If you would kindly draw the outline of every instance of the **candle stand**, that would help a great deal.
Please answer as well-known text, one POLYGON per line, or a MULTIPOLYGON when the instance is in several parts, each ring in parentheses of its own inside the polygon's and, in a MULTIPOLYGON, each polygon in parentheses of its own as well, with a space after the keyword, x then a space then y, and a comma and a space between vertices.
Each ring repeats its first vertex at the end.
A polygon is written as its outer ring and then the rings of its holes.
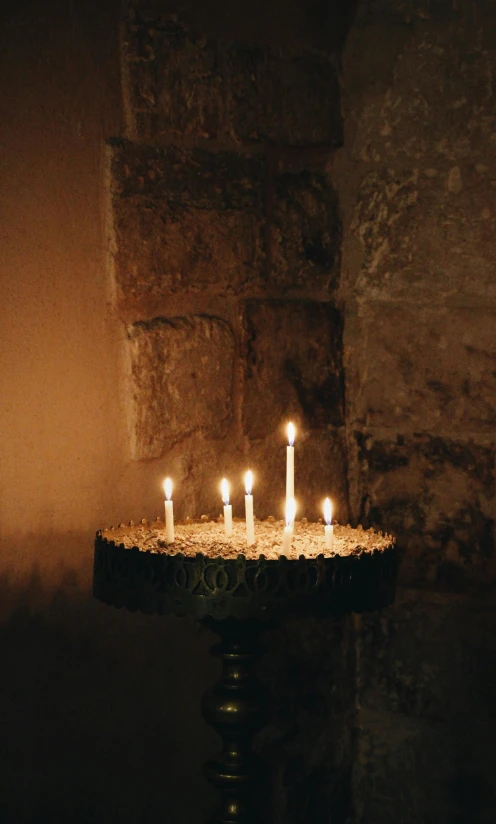
POLYGON ((261 773, 261 763, 252 746, 253 738, 270 717, 270 699, 256 679, 254 666, 261 651, 259 639, 264 630, 291 612, 330 614, 370 611, 390 605, 394 598, 397 569, 397 556, 394 545, 379 551, 327 557, 267 560, 263 555, 256 560, 247 560, 242 554, 235 559, 213 558, 201 553, 193 557, 128 548, 112 539, 112 530, 104 530, 96 535, 93 591, 96 598, 109 605, 147 613, 184 615, 191 614, 220 637, 220 642, 212 647, 212 653, 221 659, 222 671, 219 680, 205 694, 202 704, 202 714, 223 739, 220 753, 205 765, 205 775, 221 793, 221 805, 209 824, 253 824, 257 819, 252 803, 261 773))

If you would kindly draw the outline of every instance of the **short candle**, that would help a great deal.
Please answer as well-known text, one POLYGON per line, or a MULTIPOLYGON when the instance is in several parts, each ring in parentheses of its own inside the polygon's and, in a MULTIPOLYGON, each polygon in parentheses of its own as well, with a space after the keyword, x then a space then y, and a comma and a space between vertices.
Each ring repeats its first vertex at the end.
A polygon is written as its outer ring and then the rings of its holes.
POLYGON ((326 548, 332 549, 334 540, 332 520, 332 504, 329 498, 326 498, 324 502, 324 517, 326 522, 325 531, 325 536, 326 548))
POLYGON ((221 492, 224 505, 224 525, 225 533, 226 537, 232 537, 232 507, 229 503, 229 485, 227 479, 223 478, 221 484, 221 492))
POLYGON ((174 524, 172 494, 172 482, 170 478, 166 478, 164 482, 164 489, 166 498, 165 505, 165 516, 166 540, 168 544, 174 542, 174 524))
POLYGON ((254 524, 253 503, 252 489, 253 481, 253 472, 248 471, 245 476, 245 506, 246 528, 247 545, 250 546, 255 543, 254 524))
POLYGON ((294 520, 296 512, 296 503, 293 497, 286 501, 286 525, 284 529, 283 538, 282 555, 288 557, 291 549, 291 545, 294 525, 294 520))
POLYGON ((288 439, 287 454, 286 483, 286 499, 287 501, 294 498, 294 449, 295 429, 294 424, 290 422, 287 428, 288 439))

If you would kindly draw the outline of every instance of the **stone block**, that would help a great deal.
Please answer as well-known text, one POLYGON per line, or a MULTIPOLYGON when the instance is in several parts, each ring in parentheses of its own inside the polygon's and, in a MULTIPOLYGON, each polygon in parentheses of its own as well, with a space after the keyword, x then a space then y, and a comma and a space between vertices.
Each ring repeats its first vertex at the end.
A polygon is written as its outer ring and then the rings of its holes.
POLYGON ((393 532, 397 537, 403 557, 400 573, 402 581, 407 585, 458 591, 492 589, 496 573, 496 562, 494 546, 495 518, 495 462, 494 445, 423 435, 374 436, 373 432, 355 431, 361 492, 360 519, 364 526, 372 525, 393 532))
POLYGON ((270 280, 287 295, 297 292, 327 298, 336 291, 339 279, 340 261, 341 228, 336 194, 328 176, 319 172, 282 173, 275 176, 271 213, 271 257, 270 280))
POLYGON ((162 457, 174 444, 196 432, 202 432, 206 438, 221 439, 227 435, 232 415, 232 388, 234 353, 234 336, 228 324, 217 318, 197 316, 179 318, 158 318, 145 322, 138 322, 129 327, 128 346, 131 374, 131 457, 139 460, 162 457))
POLYGON ((496 728, 494 720, 478 717, 458 716, 444 722, 427 722, 394 714, 361 710, 358 716, 358 743, 354 774, 354 797, 356 801, 354 821, 369 824, 432 824, 438 822, 471 822, 490 824, 494 819, 494 786, 493 777, 496 766, 494 739, 496 728))
POLYGON ((403 432, 407 431, 458 436, 462 433, 494 433, 496 425, 496 315, 485 310, 446 308, 435 309, 410 304, 394 305, 374 302, 362 307, 360 316, 348 341, 349 349, 348 393, 350 416, 372 427, 394 427, 403 432))
POLYGON ((339 146, 342 141, 342 123, 341 118, 338 69, 336 62, 327 55, 319 52, 293 53, 268 47, 237 45, 227 50, 227 80, 229 89, 230 105, 226 113, 231 135, 240 142, 268 142, 278 145, 305 146, 318 145, 339 146))
POLYGON ((399 3, 378 3, 380 24, 368 26, 366 9, 355 47, 355 59, 360 67, 362 53, 374 55, 357 76, 359 93, 350 103, 357 129, 352 152, 353 158, 366 172, 357 193, 351 236, 361 249, 356 282, 358 293, 386 298, 458 303, 474 300, 496 304, 496 286, 492 273, 496 250, 496 162, 493 148, 496 120, 492 87, 486 80, 496 72, 496 55, 492 47, 496 26, 490 3, 481 3, 480 18, 489 24, 481 27, 466 4, 435 4, 416 1, 403 3, 412 20, 430 20, 412 28, 400 38, 386 22, 387 6, 399 7, 399 3), (381 66, 376 53, 378 38, 394 44, 381 66), (377 82, 370 83, 370 72, 377 82))
POLYGON ((200 32, 181 14, 170 14, 159 12, 146 14, 134 12, 129 19, 125 39, 125 56, 128 91, 128 115, 131 119, 131 130, 140 140, 150 143, 178 137, 234 140, 241 143, 270 142, 285 145, 339 145, 342 135, 337 63, 328 54, 307 49, 302 52, 274 48, 267 45, 252 45, 219 40, 200 32))
POLYGON ((496 254, 496 191, 488 166, 486 172, 478 172, 472 160, 457 163, 450 161, 433 165, 429 160, 424 168, 417 166, 393 171, 389 168, 367 173, 357 194, 351 233, 361 248, 361 259, 355 287, 359 296, 386 299, 401 299, 443 304, 450 302, 463 306, 467 301, 477 300, 494 306, 496 302, 496 287, 492 274, 492 263, 496 254))
MULTIPOLYGON (((494 159, 487 156, 486 145, 491 142, 496 123, 492 89, 486 78, 496 69, 496 56, 492 47, 494 35, 494 3, 482 0, 480 14, 490 25, 481 29, 480 22, 464 3, 456 7, 447 0, 426 7, 426 0, 390 0, 389 6, 411 6, 404 14, 424 23, 412 28, 393 58, 386 82, 377 85, 367 84, 367 100, 359 115, 353 150, 356 159, 397 168, 401 165, 444 168, 469 160, 494 167, 494 159), (435 18, 438 14, 443 18, 440 26, 435 18)), ((387 10, 380 9, 375 22, 387 27, 387 10)), ((371 25, 368 38, 377 38, 377 31, 371 25)), ((361 21, 366 25, 373 21, 365 19, 361 21)), ((366 16, 369 9, 362 9, 366 16)))
POLYGON ((365 615, 360 618, 358 634, 358 698, 361 707, 382 712, 391 712, 437 721, 459 716, 496 716, 496 609, 464 598, 447 594, 429 596, 414 590, 399 590, 394 606, 381 613, 365 615))
POLYGON ((136 136, 148 143, 165 136, 172 137, 192 135, 214 139, 222 134, 224 118, 225 79, 220 68, 217 47, 214 42, 196 34, 181 15, 158 12, 154 13, 131 12, 125 34, 124 52, 127 80, 128 112, 136 136))
POLYGON ((262 439, 273 433, 278 433, 285 422, 293 418, 295 423, 311 431, 343 424, 342 320, 340 312, 329 304, 310 301, 253 301, 244 302, 242 316, 244 375, 243 425, 245 434, 252 440, 262 439))
POLYGON ((114 148, 112 165, 114 185, 113 206, 115 241, 115 277, 119 299, 154 298, 175 293, 208 291, 215 294, 237 293, 248 284, 253 288, 265 279, 265 215, 264 194, 265 164, 257 159, 232 154, 182 150, 172 147, 162 149, 144 148, 130 144, 121 144, 114 148))

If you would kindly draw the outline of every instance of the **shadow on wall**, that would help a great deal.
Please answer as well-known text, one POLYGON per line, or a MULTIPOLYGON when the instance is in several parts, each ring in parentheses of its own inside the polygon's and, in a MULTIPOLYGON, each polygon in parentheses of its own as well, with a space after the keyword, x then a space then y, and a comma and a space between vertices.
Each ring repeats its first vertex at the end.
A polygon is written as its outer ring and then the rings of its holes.
POLYGON ((211 805, 210 789, 202 778, 201 765, 215 747, 215 736, 200 716, 200 697, 207 683, 215 678, 215 663, 207 651, 212 638, 186 619, 148 617, 111 609, 96 602, 90 595, 74 588, 71 574, 47 600, 39 570, 34 569, 28 586, 14 589, 5 575, 0 580, 0 603, 14 603, 9 619, 0 627, 0 659, 3 667, 0 688, 0 820, 1 824, 73 822, 88 824, 156 821, 160 813, 176 824, 202 820, 211 805), (45 603, 41 609, 31 605, 45 603))
MULTIPOLYGON (((208 653, 214 637, 189 618, 148 616, 110 608, 96 601, 81 580, 90 580, 88 539, 51 538, 25 541, 40 560, 43 548, 51 547, 61 569, 70 556, 75 568, 66 570, 58 586, 49 586, 54 578, 41 560, 23 584, 15 583, 11 573, 0 574, 0 660, 3 664, 0 685, 0 824, 147 824, 163 820, 178 824, 204 821, 215 807, 216 796, 201 775, 204 762, 218 750, 220 741, 200 716, 201 696, 219 675, 219 662, 208 653), (84 568, 76 569, 77 557, 85 559, 84 568)), ((269 653, 261 661, 260 676, 274 697, 272 721, 260 734, 257 745, 266 762, 272 799, 262 798, 274 824, 326 824, 330 812, 342 821, 350 810, 354 714, 355 651, 351 618, 319 620, 309 616, 281 624, 263 639, 269 653)), ((20 542, 19 559, 27 547, 20 542)))

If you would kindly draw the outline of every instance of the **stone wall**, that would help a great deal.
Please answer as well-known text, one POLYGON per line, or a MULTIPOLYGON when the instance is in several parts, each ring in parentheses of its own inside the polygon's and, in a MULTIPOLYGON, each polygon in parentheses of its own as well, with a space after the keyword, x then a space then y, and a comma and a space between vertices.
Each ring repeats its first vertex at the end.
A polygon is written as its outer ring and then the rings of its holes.
POLYGON ((134 461, 155 461, 176 482, 175 503, 179 517, 220 512, 219 484, 223 474, 231 478, 235 514, 242 514, 242 474, 249 466, 255 472, 255 503, 258 516, 283 515, 286 421, 293 419, 297 428, 296 490, 300 516, 318 517, 325 494, 333 495, 338 519, 347 520, 347 475, 344 427, 343 318, 336 300, 340 269, 341 228, 336 194, 325 163, 342 138, 337 56, 301 38, 246 39, 246 32, 212 33, 194 8, 182 13, 129 8, 123 34, 123 73, 127 116, 126 139, 109 145, 113 271, 115 307, 127 329, 129 453, 134 461))
POLYGON ((343 218, 343 263, 340 295, 346 304, 344 348, 351 506, 356 520, 396 532, 402 556, 401 587, 395 608, 358 622, 358 748, 355 779, 356 822, 488 822, 494 820, 494 717, 495 613, 494 490, 496 399, 496 298, 494 272, 496 253, 496 177, 494 92, 496 19, 494 2, 476 3, 376 0, 362 3, 347 44, 343 76, 344 146, 334 166, 343 218))

